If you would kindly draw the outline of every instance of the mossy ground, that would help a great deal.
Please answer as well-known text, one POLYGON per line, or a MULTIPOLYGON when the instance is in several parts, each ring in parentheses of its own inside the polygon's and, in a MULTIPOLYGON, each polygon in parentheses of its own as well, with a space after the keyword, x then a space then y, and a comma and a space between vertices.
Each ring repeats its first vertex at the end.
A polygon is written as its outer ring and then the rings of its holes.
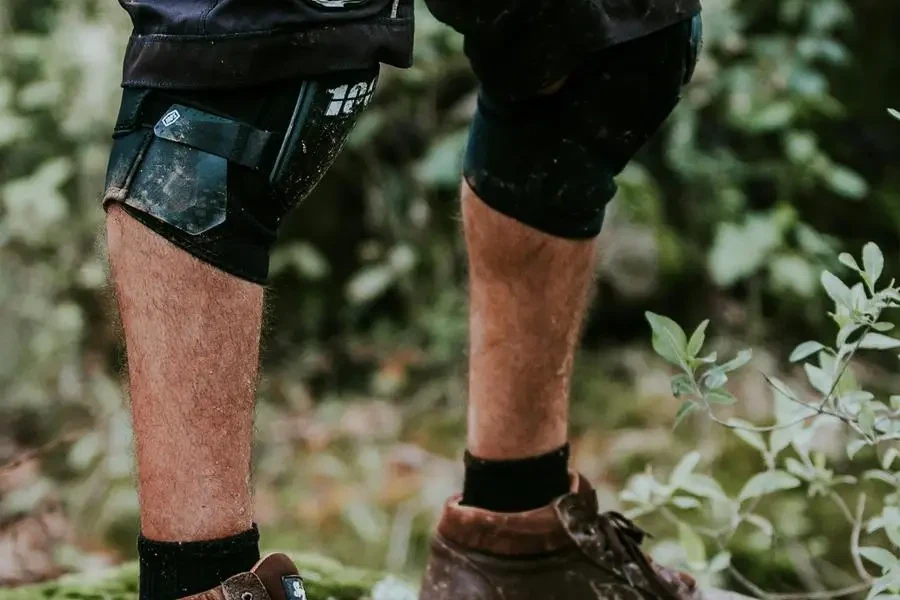
MULTIPOLYGON (((375 571, 347 567, 336 561, 320 555, 290 553, 304 578, 309 596, 313 600, 360 600, 364 598, 375 600, 415 600, 415 586, 375 571)), ((137 564, 132 561, 100 573, 70 575, 51 582, 0 591, 0 600, 137 600, 137 564)))
MULTIPOLYGON (((409 582, 375 571, 348 567, 335 560, 320 555, 288 553, 297 565, 305 581, 310 600, 416 600, 416 587, 409 582)), ((0 591, 0 600, 136 600, 138 587, 137 578, 138 572, 137 563, 130 562, 100 573, 71 575, 51 582, 0 591)), ((704 594, 704 600, 751 600, 743 596, 729 592, 714 590, 704 594)))

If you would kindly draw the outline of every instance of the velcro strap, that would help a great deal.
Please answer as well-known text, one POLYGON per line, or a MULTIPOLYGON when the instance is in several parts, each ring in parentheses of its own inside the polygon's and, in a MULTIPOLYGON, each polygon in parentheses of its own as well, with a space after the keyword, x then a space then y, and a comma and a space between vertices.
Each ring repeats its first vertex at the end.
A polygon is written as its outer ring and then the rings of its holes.
POLYGON ((173 104, 160 118, 155 125, 153 131, 158 138, 189 146, 220 157, 252 169, 261 170, 268 169, 281 144, 280 135, 253 127, 247 124, 180 104, 173 104))

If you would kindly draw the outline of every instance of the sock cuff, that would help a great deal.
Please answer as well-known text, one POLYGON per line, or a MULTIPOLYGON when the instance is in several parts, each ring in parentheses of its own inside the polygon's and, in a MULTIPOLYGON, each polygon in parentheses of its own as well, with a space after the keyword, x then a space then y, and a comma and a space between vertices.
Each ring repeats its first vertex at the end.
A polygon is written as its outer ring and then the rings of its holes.
POLYGON ((246 551, 247 548, 258 547, 260 537, 257 524, 253 523, 251 529, 232 536, 217 539, 185 542, 169 541, 157 541, 146 537, 141 534, 138 538, 138 552, 142 559, 149 559, 164 560, 169 556, 177 555, 180 560, 202 558, 208 556, 212 548, 218 553, 226 554, 236 551, 246 551))
POLYGON ((464 465, 467 470, 475 470, 487 468, 492 468, 501 462, 504 469, 514 469, 529 470, 533 468, 535 461, 545 462, 545 460, 555 462, 563 461, 567 463, 570 457, 570 444, 567 443, 561 447, 546 453, 534 456, 508 460, 504 459, 496 460, 479 458, 466 450, 464 456, 464 465))
POLYGON ((487 460, 465 452, 465 475, 462 504, 496 512, 520 512, 539 508, 570 491, 571 484, 568 466, 570 448, 566 445, 542 455, 512 460, 487 460))
POLYGON ((250 570, 260 557, 258 544, 259 534, 255 522, 251 529, 228 537, 210 540, 177 542, 153 540, 140 535, 138 541, 140 573, 139 582, 139 600, 172 600, 189 596, 212 589, 234 575, 250 570))

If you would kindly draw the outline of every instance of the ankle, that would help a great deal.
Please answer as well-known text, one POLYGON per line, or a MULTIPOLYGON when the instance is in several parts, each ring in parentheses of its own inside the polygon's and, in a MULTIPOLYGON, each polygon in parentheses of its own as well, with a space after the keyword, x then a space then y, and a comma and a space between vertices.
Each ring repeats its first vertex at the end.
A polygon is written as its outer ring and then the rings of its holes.
POLYGON ((466 452, 465 459, 466 470, 462 504, 496 512, 522 512, 543 507, 571 490, 571 478, 568 470, 569 444, 548 453, 532 457, 510 460, 485 460, 466 452))

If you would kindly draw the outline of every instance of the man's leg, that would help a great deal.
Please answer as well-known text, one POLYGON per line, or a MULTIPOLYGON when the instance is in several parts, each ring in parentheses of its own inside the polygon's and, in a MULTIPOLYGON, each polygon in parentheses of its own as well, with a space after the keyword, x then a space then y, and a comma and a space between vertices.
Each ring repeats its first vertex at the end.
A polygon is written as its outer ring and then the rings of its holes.
POLYGON ((196 259, 139 223, 117 206, 111 206, 107 218, 109 252, 113 279, 127 343, 131 401, 136 445, 141 524, 142 598, 174 598, 209 589, 232 575, 249 570, 258 559, 257 536, 252 527, 250 468, 254 392, 256 380, 263 288, 230 275, 196 259))
MULTIPOLYGON (((482 86, 464 163, 463 218, 469 257, 471 297, 469 438, 463 496, 448 502, 434 538, 421 596, 422 600, 484 600, 501 597, 522 600, 599 600, 613 598, 696 600, 700 595, 692 578, 652 563, 641 548, 643 532, 619 513, 600 513, 596 496, 585 478, 569 475, 567 438, 568 392, 574 354, 587 305, 593 264, 605 206, 615 193, 614 178, 674 108, 695 64, 700 18, 681 18, 669 26, 582 57, 561 84, 525 97, 513 86, 482 86)), ((488 53, 479 75, 504 73, 488 53)), ((470 55, 479 56, 478 37, 466 41, 470 55)), ((530 26, 535 21, 526 15, 522 22, 530 26)), ((473 30, 486 20, 478 18, 473 30)))
POLYGON ((126 88, 114 138, 104 203, 107 209, 110 262, 126 337, 137 455, 142 536, 139 542, 141 600, 170 600, 203 593, 221 584, 232 589, 226 597, 243 597, 236 588, 259 600, 286 595, 292 600, 301 597, 294 567, 282 555, 259 563, 258 534, 252 523, 250 476, 254 394, 257 375, 263 291, 268 275, 269 253, 282 217, 308 194, 333 161, 372 94, 379 67, 368 68, 232 90, 181 91, 126 88), (260 594, 260 579, 269 582, 260 594))
POLYGON ((468 252, 470 287, 470 365, 467 475, 464 503, 507 512, 541 507, 569 490, 567 466, 568 391, 576 346, 588 299, 596 248, 596 240, 569 240, 544 234, 490 208, 464 182, 462 196, 463 223, 468 252))

